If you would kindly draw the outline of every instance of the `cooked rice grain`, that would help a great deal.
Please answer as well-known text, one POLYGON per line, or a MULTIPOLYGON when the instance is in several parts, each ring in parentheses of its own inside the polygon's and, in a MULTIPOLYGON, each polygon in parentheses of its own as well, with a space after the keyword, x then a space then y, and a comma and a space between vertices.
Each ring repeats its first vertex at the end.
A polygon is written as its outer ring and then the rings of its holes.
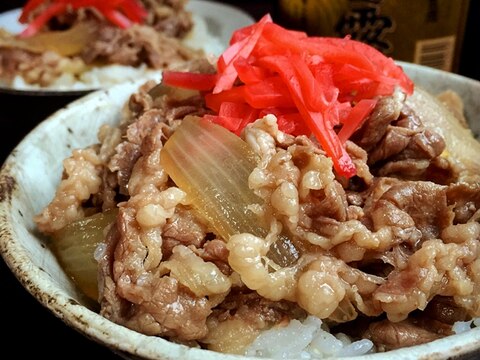
POLYGON ((334 335, 330 333, 321 320, 313 316, 309 316, 302 322, 295 320, 291 320, 287 326, 283 327, 278 326, 266 331, 262 332, 246 350, 245 355, 249 356, 266 357, 277 359, 319 359, 337 356, 356 356, 366 354, 373 351, 373 343, 367 339, 351 342, 349 337, 341 333, 334 335))

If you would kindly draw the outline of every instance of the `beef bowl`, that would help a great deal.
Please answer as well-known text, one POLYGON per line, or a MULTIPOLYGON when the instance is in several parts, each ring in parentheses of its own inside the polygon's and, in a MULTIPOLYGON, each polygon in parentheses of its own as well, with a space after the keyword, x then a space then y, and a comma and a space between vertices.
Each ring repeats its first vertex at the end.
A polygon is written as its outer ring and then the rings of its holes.
MULTIPOLYGON (((424 92, 440 96, 442 106, 460 121, 466 119, 474 134, 480 134, 480 83, 464 77, 408 63, 400 63, 417 87, 416 105, 425 108, 416 114, 432 132, 422 132, 416 147, 410 148, 412 162, 399 155, 396 163, 386 161, 386 155, 369 143, 368 158, 380 157, 371 182, 380 181, 390 189, 399 178, 413 184, 420 178, 422 185, 390 194, 389 202, 378 193, 387 208, 395 205, 395 215, 388 219, 384 208, 376 214, 385 221, 406 221, 400 210, 407 208, 419 234, 402 223, 396 231, 407 240, 377 256, 363 249, 361 233, 376 230, 377 241, 387 241, 371 221, 354 221, 374 212, 362 193, 366 180, 342 180, 333 176, 331 162, 320 162, 329 176, 320 179, 312 172, 303 179, 314 188, 322 182, 331 181, 330 193, 344 193, 355 229, 341 228, 336 219, 342 207, 318 198, 315 206, 303 209, 321 233, 311 235, 311 244, 323 249, 314 261, 301 255, 312 250, 292 240, 292 232, 283 232, 273 223, 263 234, 266 240, 275 232, 283 241, 283 249, 262 248, 265 253, 250 255, 258 249, 260 236, 235 235, 226 243, 217 227, 195 217, 189 207, 198 200, 182 186, 181 166, 199 177, 205 172, 205 162, 215 160, 221 147, 230 155, 214 167, 220 182, 227 177, 237 190, 239 175, 250 164, 234 157, 246 151, 233 140, 225 147, 224 133, 199 145, 198 118, 207 113, 186 90, 170 93, 171 89, 155 84, 126 83, 80 98, 43 121, 22 140, 3 164, 0 176, 0 250, 5 262, 28 292, 69 327, 127 358, 146 359, 234 360, 262 358, 443 359, 472 359, 480 356, 480 327, 466 309, 477 306, 480 281, 475 274, 479 229, 478 165, 468 163, 479 147, 456 145, 436 158, 434 167, 419 154, 428 153, 450 141, 454 131, 469 132, 422 120, 433 110, 424 92), (279 294, 290 284, 281 278, 275 288, 261 285, 265 277, 292 268, 291 262, 306 261, 294 277, 305 294, 303 301, 279 294), (461 176, 468 185, 450 185, 449 157, 464 157, 470 172, 461 176), (190 120, 182 138, 178 134, 176 146, 168 146, 179 118, 188 115, 190 120), (108 242, 74 246, 87 231, 85 238, 106 237, 108 242), (333 311, 328 299, 342 283, 346 284, 333 311), (161 117, 170 119, 158 132, 149 126, 161 117), (323 278, 320 290, 309 289, 309 281, 323 278), (92 208, 100 208, 104 217, 92 220, 92 208), (339 239, 349 232, 358 236, 356 242, 339 239), (396 297, 415 298, 413 309, 396 297), (373 299, 386 302, 377 314, 373 299), (431 218, 420 224, 414 218, 420 214, 431 218), (336 238, 335 246, 325 246, 326 239, 336 238), (142 233, 134 221, 141 223, 149 231, 142 233), (100 170, 108 157, 109 172, 100 170), (133 115, 142 125, 131 127, 133 115), (215 155, 198 150, 206 145, 215 155), (157 164, 170 169, 167 177, 157 164), (161 247, 154 252, 156 241, 161 241, 161 247), (169 158, 159 154, 167 148, 169 158), (423 258, 416 253, 425 247, 423 258), (160 235, 155 232, 158 227, 165 229, 160 235), (273 265, 265 264, 276 255, 273 265), (406 190, 410 200, 401 198, 406 190), (423 275, 428 281, 416 283, 423 275), (437 253, 433 266, 429 259, 437 253), (385 286, 395 276, 398 281, 385 286), (85 260, 86 252, 94 258, 85 260), (421 240, 429 233, 432 239, 421 240), (173 98, 159 101, 165 95, 173 98)), ((310 142, 279 134, 270 115, 249 128, 246 140, 260 149, 297 146, 291 153, 298 168, 306 165, 308 156, 321 156, 320 150, 304 150, 310 142), (260 141, 262 133, 273 127, 280 146, 260 141)), ((386 125, 383 132, 398 137, 399 142, 417 129, 410 124, 397 133, 391 129, 414 115, 407 112, 401 120, 386 125)), ((277 204, 297 191, 287 184, 271 195, 270 204, 279 212, 277 204)), ((235 203, 249 202, 247 189, 240 197, 228 198, 231 188, 220 195, 235 203)), ((197 181, 203 195, 209 191, 204 182, 187 178, 187 183, 197 181)), ((275 152, 277 166, 290 162, 275 152)), ((366 152, 355 148, 352 152, 359 160, 366 152)), ((283 218, 294 219, 287 205, 283 218)), ((295 169, 286 169, 282 176, 293 176, 295 169)), ((257 172, 257 182, 269 182, 257 172)))

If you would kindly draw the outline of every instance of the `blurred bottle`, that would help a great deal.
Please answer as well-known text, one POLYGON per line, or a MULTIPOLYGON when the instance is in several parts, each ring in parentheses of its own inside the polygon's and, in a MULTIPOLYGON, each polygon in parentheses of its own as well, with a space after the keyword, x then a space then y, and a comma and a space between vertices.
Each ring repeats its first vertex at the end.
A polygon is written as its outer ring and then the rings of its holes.
POLYGON ((279 22, 288 27, 307 31, 310 35, 343 37, 349 35, 354 39, 365 42, 397 60, 412 62, 444 70, 457 72, 459 68, 459 62, 469 4, 469 0, 417 0, 413 1, 399 0, 278 0, 278 7, 276 15, 279 22))

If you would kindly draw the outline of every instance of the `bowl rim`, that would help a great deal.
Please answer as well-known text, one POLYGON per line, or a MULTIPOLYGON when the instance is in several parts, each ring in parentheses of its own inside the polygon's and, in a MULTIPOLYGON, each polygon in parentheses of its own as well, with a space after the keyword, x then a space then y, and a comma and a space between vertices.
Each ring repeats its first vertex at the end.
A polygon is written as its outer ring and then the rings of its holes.
MULTIPOLYGON (((29 258, 25 249, 15 236, 15 230, 12 223, 12 202, 19 190, 10 171, 17 166, 15 159, 16 153, 22 150, 34 134, 40 132, 50 123, 56 123, 73 115, 78 106, 87 106, 101 97, 113 97, 126 92, 132 93, 142 82, 130 82, 115 86, 109 89, 96 91, 76 100, 48 117, 34 128, 19 144, 7 158, 0 171, 0 252, 5 262, 15 276, 27 291, 38 301, 66 324, 92 340, 126 356, 139 356, 146 359, 176 359, 180 358, 190 360, 244 360, 257 358, 220 353, 208 350, 193 348, 171 342, 156 336, 148 336, 114 323, 79 303, 64 292, 41 267, 34 264, 29 258)), ((392 351, 358 356, 348 359, 385 359, 387 353, 389 359, 410 359, 414 356, 424 359, 435 360, 445 359, 452 356, 464 355, 480 349, 480 326, 464 333, 450 336, 424 344, 392 351)), ((477 86, 480 82, 453 74, 448 75, 475 82, 477 86)), ((429 68, 425 71, 445 72, 429 68)), ((410 67, 415 64, 406 64, 410 67)))

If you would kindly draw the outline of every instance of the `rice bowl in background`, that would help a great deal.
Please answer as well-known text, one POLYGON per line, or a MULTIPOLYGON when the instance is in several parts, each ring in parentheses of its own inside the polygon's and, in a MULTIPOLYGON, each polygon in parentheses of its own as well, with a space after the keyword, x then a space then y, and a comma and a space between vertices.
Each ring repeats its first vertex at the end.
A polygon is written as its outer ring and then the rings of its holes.
MULTIPOLYGON (((96 129, 103 123, 113 124, 120 118, 124 103, 140 84, 136 82, 130 82, 104 91, 96 92, 71 104, 53 115, 39 125, 16 147, 3 166, 0 178, 0 250, 6 262, 23 285, 35 298, 68 325, 96 341, 127 357, 137 357, 145 359, 203 359, 216 360, 239 359, 238 356, 222 354, 211 351, 192 348, 170 342, 161 338, 145 336, 109 321, 90 309, 90 303, 75 287, 59 265, 55 256, 45 244, 44 238, 40 236, 32 219, 53 196, 62 171, 61 161, 68 156, 73 148, 82 148, 96 142, 96 129)), ((435 93, 451 88, 461 95, 465 103, 465 110, 473 131, 478 135, 480 131, 479 105, 476 101, 480 95, 480 83, 463 77, 411 64, 401 64, 417 84, 435 93)), ((415 358, 442 359, 464 355, 474 357, 480 346, 480 329, 476 328, 458 335, 454 335, 422 345, 358 357, 358 359, 408 359, 415 358)))
MULTIPOLYGON (((51 84, 44 86, 29 83, 20 75, 15 76, 10 83, 6 83, 4 79, 0 79, 0 91, 8 93, 34 95, 67 95, 80 94, 106 88, 127 81, 132 81, 154 79, 158 77, 160 70, 151 68, 144 63, 136 67, 119 64, 105 64, 101 66, 81 65, 84 69, 80 71, 78 62, 73 61, 64 61, 62 72, 51 84)), ((193 50, 201 51, 207 56, 218 56, 228 45, 226 34, 230 34, 235 28, 244 26, 254 23, 254 19, 245 12, 232 6, 203 0, 189 0, 184 8, 192 14, 193 28, 181 41, 183 45, 193 50)), ((18 21, 22 9, 13 9, 0 15, 0 29, 5 30, 13 34, 18 34, 27 27, 18 21)))

